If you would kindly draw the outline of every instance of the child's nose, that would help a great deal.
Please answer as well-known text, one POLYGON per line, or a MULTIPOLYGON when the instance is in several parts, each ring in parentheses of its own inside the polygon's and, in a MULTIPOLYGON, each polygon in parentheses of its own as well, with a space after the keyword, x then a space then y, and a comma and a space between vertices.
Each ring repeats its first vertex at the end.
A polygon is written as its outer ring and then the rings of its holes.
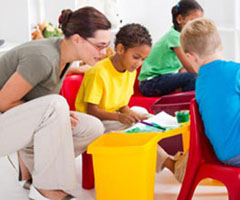
POLYGON ((139 60, 138 62, 138 66, 142 66, 143 62, 143 60, 139 60))

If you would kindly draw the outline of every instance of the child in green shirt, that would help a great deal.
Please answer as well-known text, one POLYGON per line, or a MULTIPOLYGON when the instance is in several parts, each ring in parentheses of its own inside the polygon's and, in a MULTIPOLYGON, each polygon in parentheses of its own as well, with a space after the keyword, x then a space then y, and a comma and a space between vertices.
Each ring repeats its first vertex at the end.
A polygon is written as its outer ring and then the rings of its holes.
POLYGON ((181 0, 178 4, 173 7, 172 10, 173 27, 153 46, 149 56, 144 62, 142 66, 140 74, 138 78, 140 81, 140 90, 144 96, 161 96, 172 92, 177 90, 182 91, 190 91, 195 89, 195 84, 197 69, 191 61, 187 58, 180 45, 180 33, 185 24, 189 21, 203 16, 203 10, 199 4, 194 0, 181 0), (179 72, 183 68, 188 72, 179 72))

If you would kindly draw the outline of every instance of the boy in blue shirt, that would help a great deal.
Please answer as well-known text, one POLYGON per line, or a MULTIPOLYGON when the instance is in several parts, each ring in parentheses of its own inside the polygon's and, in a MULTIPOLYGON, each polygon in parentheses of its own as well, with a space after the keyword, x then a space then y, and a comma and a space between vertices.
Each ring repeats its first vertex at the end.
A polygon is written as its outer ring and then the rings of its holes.
POLYGON ((181 44, 188 57, 200 67, 196 84, 196 98, 201 116, 204 123, 205 131, 206 135, 210 141, 219 160, 229 165, 240 167, 240 88, 240 63, 223 60, 222 51, 222 43, 216 27, 212 21, 201 18, 192 21, 185 26, 181 34, 181 44))

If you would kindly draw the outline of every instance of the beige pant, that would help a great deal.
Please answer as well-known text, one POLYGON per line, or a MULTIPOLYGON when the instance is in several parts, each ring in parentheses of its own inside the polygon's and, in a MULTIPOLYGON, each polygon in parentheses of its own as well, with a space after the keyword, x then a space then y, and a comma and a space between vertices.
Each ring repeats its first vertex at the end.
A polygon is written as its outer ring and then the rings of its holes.
MULTIPOLYGON (((105 129, 105 133, 109 132, 114 131, 122 130, 131 127, 129 126, 128 126, 119 122, 120 121, 108 120, 104 120, 102 121, 105 129)), ((165 151, 165 150, 158 145, 157 158, 157 162, 156 171, 158 172, 162 170, 163 166, 163 165, 165 161, 169 156, 165 151)), ((139 109, 141 112, 141 108, 140 110, 139 107, 135 107, 132 109, 131 107, 131 109, 140 114, 147 114, 145 113, 139 112, 139 109)))
POLYGON ((59 95, 49 95, 47 96, 41 97, 13 108, 4 113, 0 114, 0 156, 4 156, 19 150, 23 161, 31 173, 33 180, 33 184, 37 187, 43 189, 57 189, 68 190, 76 188, 77 185, 75 163, 75 157, 87 149, 87 145, 104 133, 104 128, 101 122, 97 118, 81 113, 75 112, 79 119, 78 125, 72 131, 71 128, 68 104, 64 98, 59 95))

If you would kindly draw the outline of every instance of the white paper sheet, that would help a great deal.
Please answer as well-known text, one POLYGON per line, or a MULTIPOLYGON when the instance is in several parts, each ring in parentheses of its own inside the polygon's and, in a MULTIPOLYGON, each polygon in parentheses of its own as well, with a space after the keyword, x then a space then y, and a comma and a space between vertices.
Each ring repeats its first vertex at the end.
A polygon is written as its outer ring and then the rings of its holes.
MULTIPOLYGON (((146 120, 143 121, 147 122, 152 123, 152 122, 157 124, 163 127, 174 128, 180 127, 179 126, 179 125, 176 118, 170 115, 163 111, 155 115, 154 115, 146 120)), ((139 122, 135 124, 129 128, 124 130, 124 132, 131 131, 138 128, 139 129, 144 130, 143 132, 151 132, 155 131, 158 132, 163 132, 160 129, 149 126, 146 125, 139 122)))

